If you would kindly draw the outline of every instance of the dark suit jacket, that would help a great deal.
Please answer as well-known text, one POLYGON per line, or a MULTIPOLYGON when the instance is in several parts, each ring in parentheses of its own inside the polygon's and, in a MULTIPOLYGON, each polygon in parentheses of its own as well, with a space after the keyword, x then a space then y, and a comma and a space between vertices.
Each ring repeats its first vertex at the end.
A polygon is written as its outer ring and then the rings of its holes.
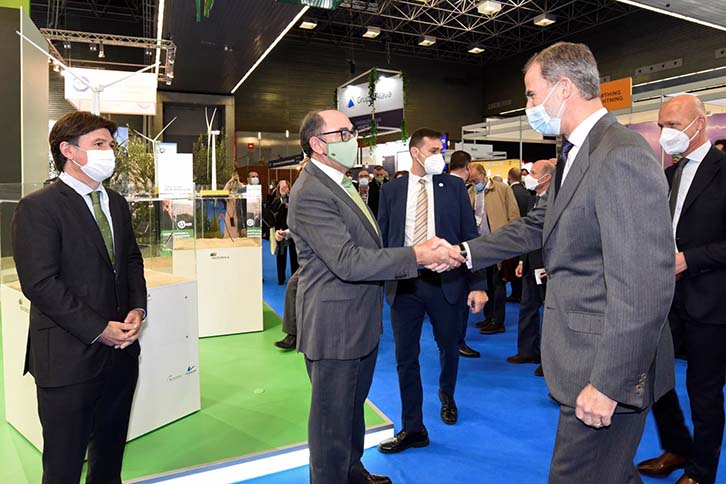
MULTIPOLYGON (((535 269, 544 268, 544 264, 542 256, 542 249, 537 250, 533 251, 526 254, 522 257, 523 265, 523 274, 529 273, 534 271, 535 269)), ((529 213, 535 206, 537 199, 537 195, 531 197, 527 207, 527 213, 529 213)), ((541 204, 544 203, 544 200, 539 203, 541 204)))
MULTIPOLYGON (((433 176, 434 200, 436 235, 452 244, 457 244, 477 236, 478 232, 466 188, 461 178, 446 174, 433 176)), ((405 175, 386 184, 381 191, 378 219, 383 241, 385 247, 403 247, 405 242, 406 209, 410 175, 405 175)), ((462 265, 458 268, 441 274, 443 292, 447 300, 451 303, 458 301, 463 293, 468 290, 487 290, 485 270, 473 274, 462 265)), ((386 296, 389 304, 393 305, 397 285, 395 281, 387 283, 386 296)))
POLYGON ((30 371, 39 387, 55 387, 71 385, 91 379, 100 373, 112 351, 122 351, 131 358, 138 358, 140 347, 137 341, 124 350, 115 350, 95 340, 102 332, 109 321, 123 321, 131 309, 140 308, 146 310, 147 293, 143 270, 143 261, 132 230, 130 214, 126 200, 116 192, 107 189, 113 226, 116 264, 112 265, 96 221, 80 195, 60 180, 23 198, 19 203, 12 222, 12 231, 14 258, 23 293, 31 302, 26 371, 30 371))
POLYGON ((517 183, 510 187, 514 193, 520 213, 520 217, 524 217, 528 211, 534 197, 532 195, 521 183, 517 183))
MULTIPOLYGON (((700 322, 711 324, 726 324, 726 244, 726 154, 712 147, 699 166, 686 197, 676 231, 676 245, 678 250, 684 253, 688 268, 683 274, 683 278, 676 284, 676 290, 681 292, 686 310, 691 317, 700 322)), ((670 187, 676 166, 672 166, 665 171, 670 187)))
POLYGON ((269 205, 269 209, 274 217, 274 230, 287 230, 288 228, 287 220, 288 212, 288 207, 281 198, 273 198, 269 205))
POLYGON ((382 187, 390 180, 384 179, 383 183, 379 185, 377 181, 374 178, 369 184, 368 204, 372 211, 375 217, 377 217, 379 208, 379 200, 380 194, 382 187))

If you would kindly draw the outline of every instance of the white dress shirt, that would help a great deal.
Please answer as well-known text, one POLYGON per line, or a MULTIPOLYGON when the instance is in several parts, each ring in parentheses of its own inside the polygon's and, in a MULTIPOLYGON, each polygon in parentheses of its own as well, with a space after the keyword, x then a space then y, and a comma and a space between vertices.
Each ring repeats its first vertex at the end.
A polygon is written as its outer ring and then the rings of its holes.
POLYGON ((115 246, 114 229, 111 216, 109 202, 109 197, 102 184, 99 184, 95 190, 84 183, 78 180, 66 172, 62 172, 59 177, 61 181, 67 185, 75 191, 81 196, 95 220, 95 214, 90 196, 91 192, 96 191, 100 192, 100 202, 103 213, 106 215, 111 231, 112 238, 115 246))
MULTIPOLYGON (((406 207, 405 230, 405 237, 404 246, 413 246, 416 212, 417 197, 421 186, 419 181, 423 178, 410 173, 409 175, 406 207)), ((427 240, 432 238, 436 235, 435 222, 434 195, 434 191, 432 175, 426 175, 423 177, 426 181, 426 188, 428 200, 427 233, 427 240)))
MULTIPOLYGON (((691 153, 687 157, 679 162, 686 163, 683 168, 680 181, 673 218, 673 233, 675 239, 678 224, 685 200, 699 166, 707 154, 711 147, 711 142, 709 140, 691 153)), ((675 196, 671 192, 670 197, 675 196)))
POLYGON ((584 120, 575 128, 567 139, 573 146, 569 151, 565 166, 563 170, 562 178, 560 183, 563 184, 566 177, 582 145, 585 141, 591 130, 600 119, 608 113, 607 109, 601 108, 589 116, 584 120))

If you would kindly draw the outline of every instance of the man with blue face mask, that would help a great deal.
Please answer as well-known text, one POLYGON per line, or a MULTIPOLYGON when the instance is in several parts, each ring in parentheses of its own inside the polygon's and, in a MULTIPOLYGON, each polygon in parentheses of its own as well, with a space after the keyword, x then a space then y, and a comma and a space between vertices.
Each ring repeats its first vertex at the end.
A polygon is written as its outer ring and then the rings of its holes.
POLYGON ((372 381, 382 324, 383 281, 418 277, 418 266, 458 266, 462 261, 459 250, 440 239, 434 238, 412 247, 384 248, 380 227, 345 172, 356 165, 358 150, 357 133, 347 116, 337 110, 311 112, 304 118, 300 132, 300 143, 310 160, 292 188, 288 216, 288 224, 296 244, 300 263, 296 309, 298 350, 303 353, 312 387, 312 398, 309 419, 310 479, 312 484, 384 484, 392 482, 388 477, 370 474, 361 463, 365 438, 364 404, 372 381))
POLYGON ((548 279, 541 343, 541 356, 545 379, 553 399, 560 404, 560 414, 549 478, 550 484, 621 484, 642 482, 633 462, 651 404, 674 386, 673 348, 667 318, 674 291, 674 245, 669 213, 667 181, 649 145, 636 133, 622 126, 601 104, 598 66, 589 48, 583 44, 559 42, 534 55, 523 69, 530 126, 544 135, 564 135, 562 152, 546 202, 494 233, 465 243, 468 267, 476 270, 507 258, 540 249, 548 279))
POLYGON ((726 284, 726 156, 709 143, 706 132, 706 109, 696 96, 682 95, 668 100, 660 109, 658 123, 661 127, 660 143, 666 153, 681 155, 681 161, 665 170, 670 186, 670 203, 673 235, 676 242, 676 289, 669 317, 677 353, 686 353, 688 360, 686 382, 694 427, 693 438, 687 428, 675 390, 667 393, 652 406, 664 454, 640 463, 638 469, 645 475, 663 477, 684 466, 686 471, 677 482, 681 484, 713 484, 716 477, 724 429, 724 380, 726 372, 726 300, 723 295, 726 284))
POLYGON ((86 112, 72 112, 59 119, 52 128, 49 139, 55 166, 61 174, 57 181, 23 198, 18 204, 12 224, 14 258, 22 290, 31 303, 26 370, 33 375, 37 389, 38 411, 43 431, 43 484, 79 483, 85 453, 89 456, 87 484, 119 483, 131 407, 138 376, 139 336, 146 309, 147 296, 142 257, 133 234, 128 205, 122 196, 101 184, 112 175, 115 165, 114 150, 116 126, 113 122, 86 112))
MULTIPOLYGON (((459 346, 468 312, 462 310, 467 307, 474 313, 481 311, 487 300, 486 289, 486 275, 483 271, 475 274, 461 268, 442 274, 425 269, 418 270, 418 278, 405 281, 389 282, 386 286, 386 298, 391 307, 391 320, 394 338, 402 408, 401 430, 396 436, 380 443, 378 449, 385 453, 397 453, 412 447, 422 447, 429 444, 428 433, 423 421, 423 395, 419 363, 420 340, 424 317, 428 314, 438 348, 441 366, 438 384, 438 394, 441 404, 440 416, 443 422, 450 425, 457 422, 458 410, 454 397, 459 361, 459 346)), ((413 163, 409 174, 385 184, 381 192, 378 219, 385 247, 401 248, 410 247, 438 236, 455 245, 477 235, 477 231, 466 188, 461 178, 442 173, 445 165, 442 149, 441 133, 426 127, 413 132, 409 141, 409 150, 413 163)))

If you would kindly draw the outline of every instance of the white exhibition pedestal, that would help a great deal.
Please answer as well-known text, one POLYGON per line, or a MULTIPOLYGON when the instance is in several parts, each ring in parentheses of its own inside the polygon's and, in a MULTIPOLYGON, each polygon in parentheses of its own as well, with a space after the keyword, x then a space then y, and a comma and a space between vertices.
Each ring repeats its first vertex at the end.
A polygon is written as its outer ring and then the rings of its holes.
POLYGON ((187 239, 175 240, 173 255, 173 274, 197 279, 198 288, 199 337, 224 335, 259 331, 263 331, 262 284, 262 252, 260 240, 252 238, 240 238, 236 239, 187 239))
MULTIPOLYGON (((139 377, 132 409, 127 439, 131 440, 199 410, 201 406, 198 349, 197 300, 196 281, 160 272, 146 270, 145 274, 148 293, 148 316, 140 337, 142 349, 139 361, 139 377)), ((23 296, 18 282, 0 286, 0 303, 2 311, 2 333, 6 420, 36 447, 42 451, 42 433, 37 411, 37 400, 34 380, 30 374, 23 375, 29 320, 30 302, 23 296)))

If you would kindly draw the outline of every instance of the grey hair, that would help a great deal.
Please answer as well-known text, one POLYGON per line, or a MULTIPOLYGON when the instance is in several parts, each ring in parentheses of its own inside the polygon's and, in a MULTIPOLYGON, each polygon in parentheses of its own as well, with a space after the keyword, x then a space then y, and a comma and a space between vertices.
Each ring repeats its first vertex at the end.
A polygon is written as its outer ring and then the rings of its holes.
POLYGON ((325 123, 319 111, 312 111, 305 116, 302 122, 300 130, 300 144, 305 154, 309 158, 312 154, 312 149, 310 145, 310 139, 320 133, 324 127, 325 123))
POLYGON ((573 81, 583 98, 587 100, 591 100, 600 97, 600 78, 597 63, 591 51, 585 44, 579 43, 559 42, 537 53, 530 58, 523 70, 525 74, 535 63, 540 65, 543 78, 552 86, 564 77, 573 81))

